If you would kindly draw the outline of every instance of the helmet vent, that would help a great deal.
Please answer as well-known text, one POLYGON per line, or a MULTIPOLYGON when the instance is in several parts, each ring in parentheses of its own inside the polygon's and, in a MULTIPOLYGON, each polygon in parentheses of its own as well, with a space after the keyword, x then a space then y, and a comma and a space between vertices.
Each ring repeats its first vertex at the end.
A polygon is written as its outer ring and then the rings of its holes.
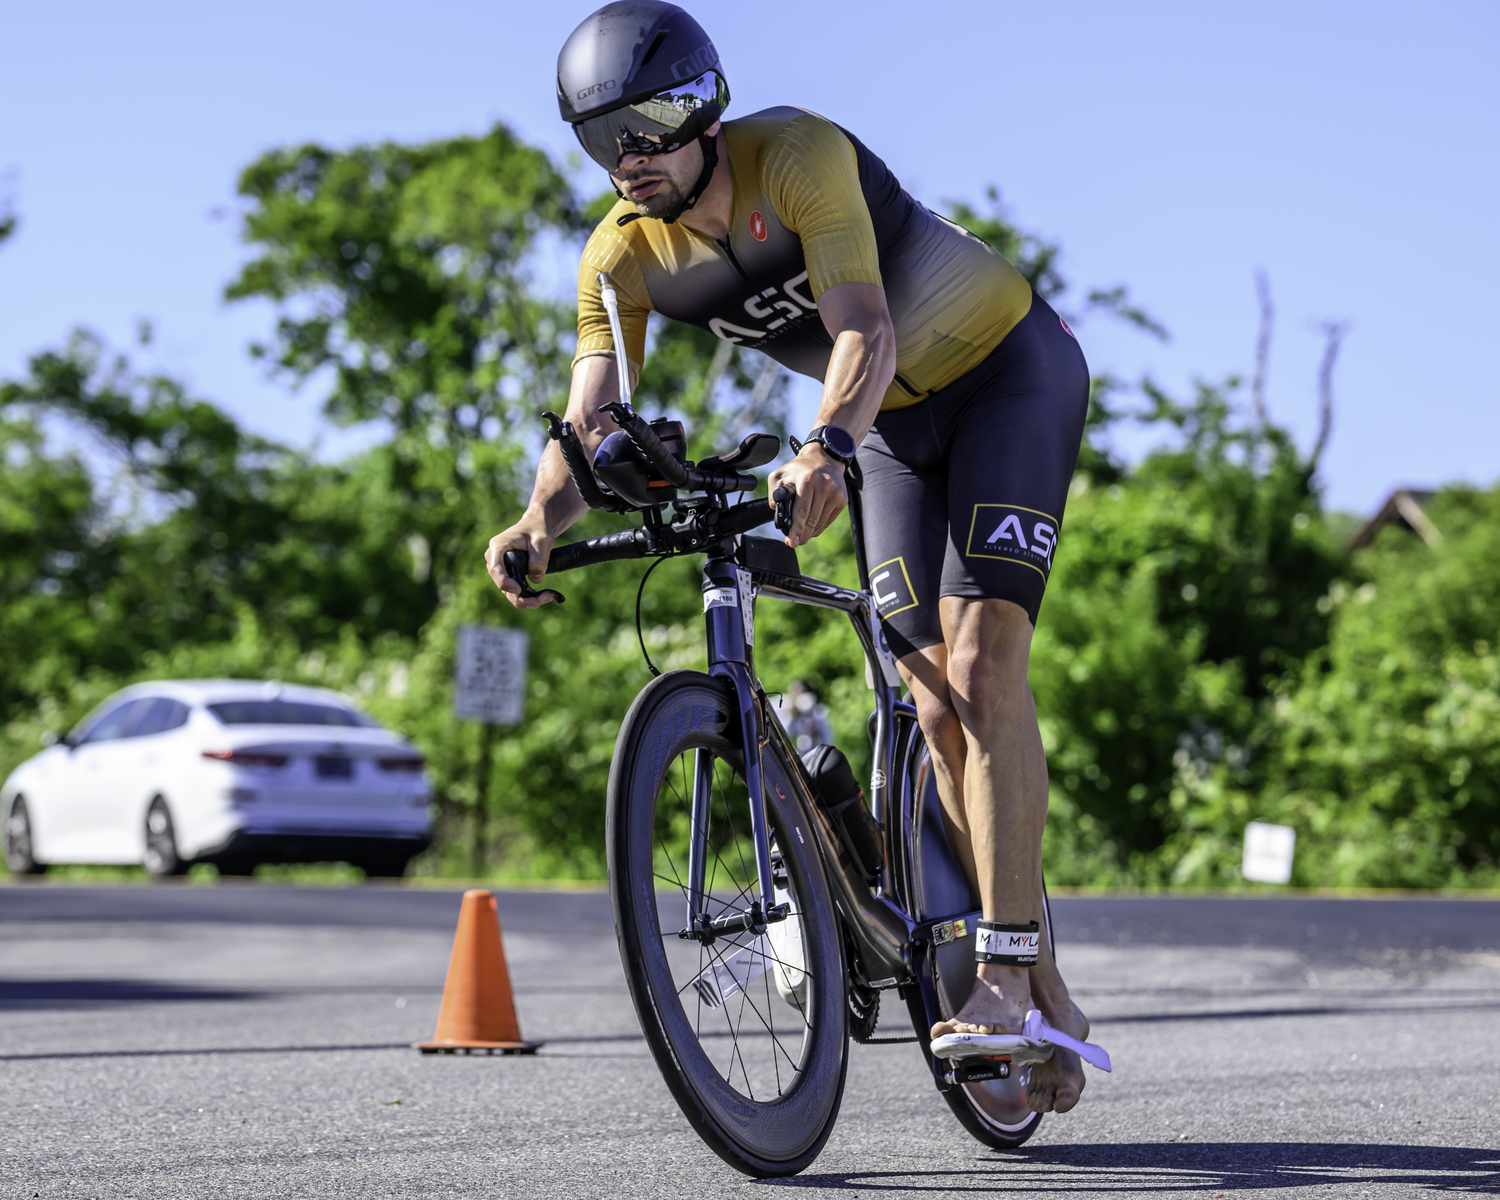
POLYGON ((655 36, 640 63, 641 67, 646 66, 655 55, 667 39, 669 35, 667 30, 662 30, 655 36))

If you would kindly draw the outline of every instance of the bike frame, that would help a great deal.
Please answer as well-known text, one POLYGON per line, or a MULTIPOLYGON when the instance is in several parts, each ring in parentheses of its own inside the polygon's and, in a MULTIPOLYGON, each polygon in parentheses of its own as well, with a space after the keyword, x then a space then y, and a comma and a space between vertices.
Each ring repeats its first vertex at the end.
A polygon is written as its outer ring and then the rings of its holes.
MULTIPOLYGON (((862 590, 851 590, 805 575, 789 576, 743 564, 730 554, 711 555, 702 572, 709 674, 725 680, 733 690, 746 754, 745 771, 760 890, 759 902, 742 919, 755 929, 775 919, 770 840, 765 801, 768 775, 787 779, 794 801, 812 830, 836 906, 858 952, 849 970, 859 984, 874 988, 898 987, 912 1009, 919 1035, 940 1017, 931 954, 945 924, 951 941, 954 920, 977 921, 978 910, 951 914, 940 920, 923 919, 918 912, 916 850, 921 797, 914 795, 913 762, 918 726, 915 706, 899 698, 901 682, 894 657, 884 639, 862 552, 857 491, 851 489, 850 513, 862 590), (875 699, 870 804, 884 834, 885 866, 879 885, 871 889, 815 797, 813 785, 770 707, 754 669, 755 602, 758 596, 844 612, 860 642, 875 699)), ((707 756, 700 753, 695 778, 691 836, 688 929, 704 923, 703 862, 712 775, 707 756)), ((928 1055, 936 1083, 944 1091, 959 1081, 949 1066, 928 1055)))
MULTIPOLYGON (((700 750, 696 756, 690 834, 687 933, 732 927, 757 931, 784 915, 775 905, 770 836, 765 806, 766 754, 789 784, 794 799, 813 834, 840 914, 858 952, 858 962, 849 964, 859 983, 872 988, 898 987, 911 1009, 919 1040, 927 1050, 926 1028, 941 1016, 934 982, 937 946, 963 936, 959 920, 978 921, 978 910, 925 921, 917 915, 919 857, 917 853, 923 798, 915 794, 911 768, 918 724, 915 706, 899 699, 901 681, 895 658, 885 641, 869 577, 862 536, 861 475, 855 461, 845 475, 860 590, 853 591, 804 575, 785 575, 740 561, 726 544, 711 554, 702 572, 709 674, 726 680, 733 690, 745 752, 745 770, 760 894, 747 913, 710 920, 705 910, 704 874, 713 771, 711 757, 700 750), (812 783, 774 716, 753 668, 756 595, 844 612, 859 639, 876 702, 870 804, 884 834, 885 865, 878 886, 872 890, 815 798, 812 783)), ((977 1063, 954 1069, 927 1053, 938 1089, 947 1091, 961 1081, 1003 1077, 1007 1070, 977 1063)), ((597 276, 615 347, 625 346, 612 277, 605 271, 597 276)), ((617 370, 620 405, 629 410, 632 392, 628 371, 617 370)), ((739 550, 753 539, 738 538, 739 550)))

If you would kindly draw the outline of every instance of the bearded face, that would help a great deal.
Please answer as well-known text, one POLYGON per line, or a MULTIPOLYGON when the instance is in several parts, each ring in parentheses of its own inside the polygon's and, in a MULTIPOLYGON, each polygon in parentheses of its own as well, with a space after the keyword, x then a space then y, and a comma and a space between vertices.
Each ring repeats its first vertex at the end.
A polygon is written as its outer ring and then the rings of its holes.
POLYGON ((702 150, 696 141, 672 152, 655 156, 627 155, 621 167, 612 177, 625 197, 634 203, 644 217, 674 222, 687 208, 687 200, 704 166, 702 150))

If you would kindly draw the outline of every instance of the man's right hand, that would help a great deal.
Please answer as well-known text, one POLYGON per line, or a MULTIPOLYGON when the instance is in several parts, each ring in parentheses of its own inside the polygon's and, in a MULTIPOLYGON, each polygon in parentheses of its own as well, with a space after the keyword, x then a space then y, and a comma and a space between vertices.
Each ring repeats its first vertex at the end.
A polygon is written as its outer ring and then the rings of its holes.
POLYGON ((527 574, 535 587, 544 577, 554 539, 546 534, 543 529, 524 519, 490 540, 485 556, 488 573, 496 585, 514 606, 521 609, 532 609, 551 601, 551 597, 533 598, 522 597, 519 585, 505 573, 504 554, 510 550, 518 551, 529 560, 527 574))

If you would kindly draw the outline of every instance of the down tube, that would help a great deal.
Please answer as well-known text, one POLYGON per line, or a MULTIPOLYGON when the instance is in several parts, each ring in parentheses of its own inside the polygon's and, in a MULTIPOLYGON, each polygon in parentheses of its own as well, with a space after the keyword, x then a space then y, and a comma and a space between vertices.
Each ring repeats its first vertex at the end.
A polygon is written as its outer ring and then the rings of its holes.
POLYGON ((801 767, 778 724, 772 726, 765 756, 763 776, 767 786, 778 789, 778 798, 789 799, 781 790, 783 783, 802 810, 817 842, 817 847, 835 903, 860 947, 871 982, 890 980, 902 983, 910 974, 904 951, 908 934, 907 925, 890 902, 873 894, 863 881, 862 870, 853 863, 825 813, 814 801, 801 767))

